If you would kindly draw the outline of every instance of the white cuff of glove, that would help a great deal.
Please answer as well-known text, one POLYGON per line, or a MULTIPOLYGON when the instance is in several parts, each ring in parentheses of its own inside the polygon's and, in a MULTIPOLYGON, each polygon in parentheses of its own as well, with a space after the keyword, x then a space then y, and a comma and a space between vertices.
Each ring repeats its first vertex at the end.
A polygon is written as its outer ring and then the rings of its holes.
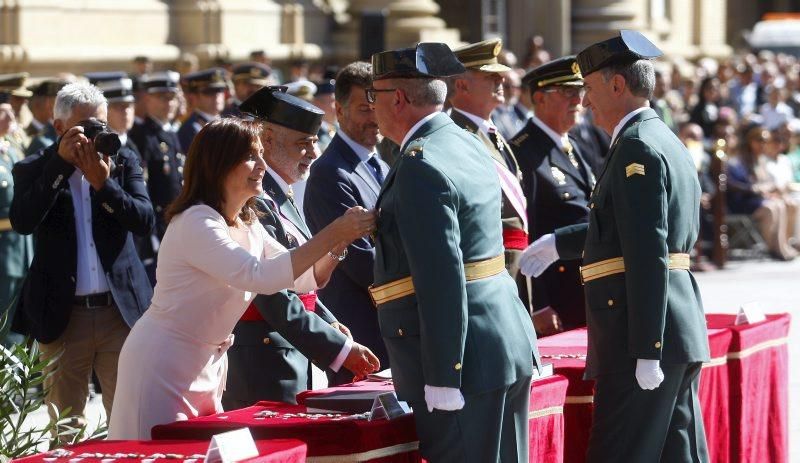
POLYGON ((458 388, 440 387, 425 385, 424 387, 425 399, 428 411, 431 412, 435 409, 450 411, 459 410, 463 408, 465 404, 464 397, 458 388))
POLYGON ((637 362, 635 374, 636 379, 640 387, 645 390, 653 390, 660 386, 660 385, 664 379, 664 374, 660 367, 660 360, 641 359, 637 359, 637 362))
POLYGON ((520 257, 520 271, 527 276, 533 277, 537 277, 543 273, 551 264, 558 260, 559 256, 557 251, 555 235, 553 233, 544 235, 535 241, 524 250, 520 257))

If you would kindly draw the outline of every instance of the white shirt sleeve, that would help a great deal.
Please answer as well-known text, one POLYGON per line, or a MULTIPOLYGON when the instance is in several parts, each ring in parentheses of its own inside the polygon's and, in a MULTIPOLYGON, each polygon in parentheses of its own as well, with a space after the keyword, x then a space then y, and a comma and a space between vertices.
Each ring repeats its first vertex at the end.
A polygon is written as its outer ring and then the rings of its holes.
POLYGON ((329 367, 332 371, 337 372, 339 371, 350 352, 353 345, 353 341, 349 338, 347 338, 344 345, 337 356, 334 360, 329 367))
POLYGON ((268 239, 264 244, 265 252, 260 256, 254 256, 231 238, 223 218, 213 208, 206 206, 195 206, 184 211, 181 223, 181 235, 186 251, 186 259, 188 263, 231 286, 242 290, 265 294, 271 294, 295 286, 290 253, 264 232, 261 236, 267 235, 268 239))

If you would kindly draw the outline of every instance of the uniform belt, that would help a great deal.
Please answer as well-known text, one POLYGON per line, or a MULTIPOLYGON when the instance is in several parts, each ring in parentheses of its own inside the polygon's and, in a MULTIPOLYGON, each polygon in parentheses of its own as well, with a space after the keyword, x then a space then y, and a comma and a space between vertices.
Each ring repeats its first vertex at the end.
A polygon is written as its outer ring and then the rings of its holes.
POLYGON ((113 303, 113 298, 111 292, 106 292, 104 293, 99 293, 80 296, 75 296, 73 299, 73 304, 79 306, 89 308, 95 308, 111 306, 113 303))
MULTIPOLYGON (((622 257, 617 257, 596 262, 580 267, 581 279, 583 283, 616 274, 625 272, 625 265, 622 257)), ((690 258, 689 254, 681 253, 669 253, 668 269, 678 269, 689 270, 690 266, 690 258)))
MULTIPOLYGON (((371 297, 376 307, 387 302, 410 295, 415 293, 414 285, 411 276, 396 280, 377 286, 370 286, 369 291, 371 297)), ((465 263, 464 268, 466 282, 490 277, 498 274, 505 270, 505 259, 503 254, 489 259, 475 262, 465 263)))
POLYGON ((0 232, 13 230, 12 229, 10 219, 6 218, 2 219, 0 219, 0 232))

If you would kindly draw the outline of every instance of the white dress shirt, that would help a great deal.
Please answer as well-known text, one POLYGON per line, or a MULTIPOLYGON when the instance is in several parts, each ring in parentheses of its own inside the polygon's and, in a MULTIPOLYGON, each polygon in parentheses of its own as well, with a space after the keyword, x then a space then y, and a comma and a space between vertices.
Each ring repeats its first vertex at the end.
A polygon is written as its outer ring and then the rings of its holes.
POLYGON ((89 182, 85 178, 82 171, 76 168, 69 179, 69 183, 74 209, 77 243, 77 267, 75 296, 82 296, 110 291, 106 276, 98 255, 93 237, 92 218, 92 208, 89 182))
POLYGON ((466 117, 471 120, 474 124, 478 126, 479 130, 483 133, 488 136, 491 130, 497 131, 497 130, 493 123, 489 120, 485 120, 471 113, 467 112, 455 107, 452 108, 459 112, 466 117))

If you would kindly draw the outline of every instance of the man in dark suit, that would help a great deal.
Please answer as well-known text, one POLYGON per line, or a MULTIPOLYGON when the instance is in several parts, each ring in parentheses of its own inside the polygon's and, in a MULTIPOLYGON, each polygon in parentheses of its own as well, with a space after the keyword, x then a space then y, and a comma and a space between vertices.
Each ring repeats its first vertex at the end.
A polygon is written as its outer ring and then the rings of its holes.
POLYGON ((649 106, 655 79, 651 60, 662 53, 639 32, 622 30, 618 36, 588 47, 576 57, 588 91, 583 104, 593 110, 596 123, 612 136, 611 149, 590 200, 590 222, 558 229, 536 241, 523 257, 522 268, 534 276, 559 257, 572 260, 583 256, 582 278, 585 283, 589 340, 585 378, 595 380, 594 413, 587 462, 707 462, 708 456, 697 391, 702 362, 709 360, 707 329, 698 287, 691 273, 689 255, 698 237, 700 189, 693 160, 682 143, 649 106))
MULTIPOLYGON (((379 132, 373 109, 366 100, 364 90, 371 85, 371 67, 369 63, 355 62, 344 68, 336 78, 336 111, 340 126, 339 131, 321 157, 313 163, 305 194, 305 215, 312 233, 318 232, 350 208, 356 206, 373 209, 383 181, 390 168, 377 155, 376 148, 379 132)), ((333 273, 327 286, 320 290, 320 294, 337 317, 350 328, 354 336, 377 355, 383 367, 389 367, 388 355, 380 334, 376 310, 367 290, 373 281, 374 243, 369 237, 357 240, 348 247, 348 256, 333 273)), ((332 382, 338 384, 352 381, 352 376, 342 371, 332 382)))
POLYGON ((271 76, 272 72, 271 68, 267 65, 255 62, 248 62, 235 65, 232 72, 232 78, 234 93, 222 113, 222 117, 241 117, 243 114, 240 109, 240 104, 261 88, 270 84, 272 80, 271 76))
MULTIPOLYGON (((308 388, 310 360, 322 369, 339 370, 343 366, 359 377, 379 367, 378 359, 366 348, 352 340, 349 330, 339 322, 319 300, 316 293, 298 294, 291 291, 284 291, 271 295, 258 295, 234 328, 236 342, 229 351, 228 387, 223 398, 225 408, 251 405, 259 400, 277 400, 296 404, 296 394, 308 388)), ((241 105, 241 110, 262 122, 264 129, 262 136, 268 168, 263 180, 262 225, 290 250, 302 244, 312 237, 293 202, 291 185, 308 174, 307 164, 316 157, 316 134, 322 119, 322 111, 310 104, 273 87, 260 89, 241 105)))
POLYGON ((379 214, 376 238, 375 283, 370 291, 376 303, 381 330, 392 364, 392 375, 397 396, 413 406, 421 456, 432 462, 528 462, 528 411, 532 370, 538 363, 535 334, 526 309, 518 298, 516 285, 505 270, 500 211, 500 181, 494 173, 493 161, 480 141, 455 125, 448 115, 441 112, 448 88, 441 78, 462 73, 466 70, 444 43, 424 43, 412 48, 379 53, 372 56, 373 82, 367 97, 373 105, 381 132, 399 144, 402 153, 387 176, 376 205, 379 214))
POLYGON ((29 104, 29 108, 33 117, 25 131, 30 140, 30 142, 25 152, 25 156, 33 154, 55 142, 57 136, 56 131, 53 125, 53 110, 56 96, 58 92, 67 82, 61 79, 47 79, 32 88, 32 95, 29 104))
POLYGON ((107 104, 102 92, 90 84, 76 83, 65 86, 56 97, 54 124, 60 140, 16 164, 13 171, 15 188, 10 217, 15 232, 34 235, 35 249, 33 262, 23 285, 15 321, 16 331, 32 335, 39 342, 43 355, 54 359, 45 383, 46 401, 61 410, 71 407, 71 413, 80 423, 88 394, 88 379, 93 369, 102 385, 105 410, 110 415, 116 383, 118 356, 129 330, 151 303, 152 288, 134 248, 130 233, 148 234, 155 221, 138 160, 130 152, 98 153, 92 140, 85 138, 83 126, 90 118, 102 122, 106 121, 107 104))
POLYGON ((136 238, 136 246, 140 257, 145 265, 150 281, 154 285, 158 250, 167 226, 164 216, 167 207, 180 193, 183 181, 183 169, 186 156, 181 150, 177 135, 173 129, 172 123, 178 107, 178 93, 179 76, 176 72, 166 71, 142 76, 140 80, 147 117, 140 123, 134 124, 129 133, 129 139, 138 150, 149 195, 156 217, 155 227, 150 235, 136 238))
POLYGON ((530 311, 529 280, 519 273, 519 255, 528 244, 528 228, 525 197, 521 187, 521 173, 515 156, 512 149, 491 121, 492 111, 505 100, 502 84, 504 80, 503 74, 511 69, 497 61, 497 56, 502 49, 501 39, 493 39, 465 46, 455 50, 455 54, 467 70, 465 73, 451 78, 451 90, 450 101, 452 105, 451 118, 456 125, 476 135, 481 140, 494 161, 493 166, 499 178, 502 192, 502 204, 501 215, 503 226, 503 234, 507 269, 517 283, 518 293, 526 308, 530 311))
POLYGON ((225 106, 225 93, 228 88, 226 77, 226 71, 222 68, 210 68, 185 75, 183 79, 183 87, 189 106, 193 111, 189 117, 182 123, 178 131, 178 136, 182 152, 187 153, 195 136, 205 124, 219 118, 225 106))
MULTIPOLYGON (((535 113, 520 132, 511 141, 521 169, 532 241, 563 226, 587 222, 589 213, 588 200, 594 185, 594 175, 568 132, 576 122, 583 94, 583 82, 574 56, 567 56, 542 65, 529 72, 523 79, 526 91, 530 91, 535 113)), ((549 335, 585 325, 585 305, 578 260, 560 260, 551 265, 543 274, 533 280, 532 305, 534 326, 540 335, 549 335)))

